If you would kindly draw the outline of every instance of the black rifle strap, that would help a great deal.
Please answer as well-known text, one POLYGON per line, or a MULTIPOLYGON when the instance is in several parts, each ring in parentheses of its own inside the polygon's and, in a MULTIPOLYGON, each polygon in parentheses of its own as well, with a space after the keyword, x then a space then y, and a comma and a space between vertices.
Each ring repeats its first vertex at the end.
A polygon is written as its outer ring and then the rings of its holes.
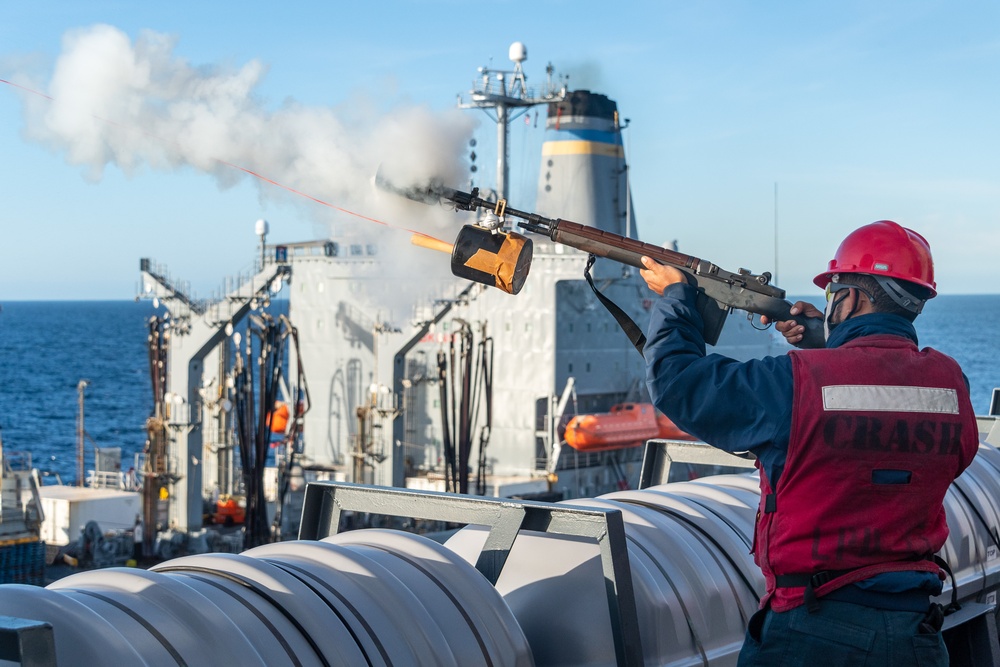
POLYGON ((597 297, 609 312, 613 316, 641 356, 647 339, 637 324, 616 304, 598 290, 591 275, 590 271, 596 260, 595 254, 589 254, 584 274, 587 281, 597 297))

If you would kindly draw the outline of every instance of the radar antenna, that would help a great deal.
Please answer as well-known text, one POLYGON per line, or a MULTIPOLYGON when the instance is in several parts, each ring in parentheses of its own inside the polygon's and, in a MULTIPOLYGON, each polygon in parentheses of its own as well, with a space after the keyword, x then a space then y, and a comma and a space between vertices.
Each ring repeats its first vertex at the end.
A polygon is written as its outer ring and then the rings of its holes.
POLYGON ((509 48, 509 58, 514 64, 513 70, 497 70, 486 67, 478 67, 479 77, 474 81, 467 103, 459 95, 458 108, 480 108, 497 123, 498 132, 497 169, 497 191, 499 198, 505 199, 509 197, 508 186, 509 177, 508 152, 509 122, 524 114, 533 106, 561 101, 567 95, 566 85, 558 86, 552 82, 553 67, 550 63, 546 68, 547 78, 545 87, 537 92, 528 88, 522 64, 527 58, 527 48, 522 42, 514 42, 509 48))

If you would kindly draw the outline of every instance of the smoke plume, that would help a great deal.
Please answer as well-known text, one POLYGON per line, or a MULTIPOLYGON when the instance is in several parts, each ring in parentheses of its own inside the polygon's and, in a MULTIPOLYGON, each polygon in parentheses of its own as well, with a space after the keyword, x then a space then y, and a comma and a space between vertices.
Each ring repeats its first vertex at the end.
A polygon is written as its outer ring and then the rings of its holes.
MULTIPOLYGON (((420 107, 399 108, 385 114, 361 114, 288 102, 270 111, 256 92, 267 68, 255 60, 239 68, 192 65, 174 53, 175 39, 152 31, 142 32, 135 40, 109 24, 68 32, 48 86, 49 100, 26 95, 26 136, 64 153, 68 162, 82 166, 87 177, 97 181, 112 164, 130 175, 140 169, 170 170, 188 166, 212 175, 223 188, 247 176, 231 164, 251 170, 304 193, 343 208, 373 216, 392 214, 393 198, 373 195, 372 180, 379 167, 401 185, 426 183, 434 178, 446 183, 461 183, 462 158, 473 128, 472 118, 459 112, 435 113, 420 107)), ((406 206, 406 223, 420 216, 433 216, 435 208, 406 206)), ((288 193, 260 182, 262 196, 288 198, 288 193)), ((369 223, 339 215, 327 216, 347 223, 342 231, 369 223)))

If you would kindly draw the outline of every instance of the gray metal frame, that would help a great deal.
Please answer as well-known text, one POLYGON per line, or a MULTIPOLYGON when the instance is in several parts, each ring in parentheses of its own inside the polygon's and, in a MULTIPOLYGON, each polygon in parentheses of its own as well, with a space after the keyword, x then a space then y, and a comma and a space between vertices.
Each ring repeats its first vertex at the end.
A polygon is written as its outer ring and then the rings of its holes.
POLYGON ((744 456, 729 453, 702 442, 697 442, 682 440, 648 440, 645 445, 638 489, 643 489, 667 483, 672 462, 739 467, 751 469, 755 467, 753 455, 748 453, 744 456))
POLYGON ((945 616, 942 632, 949 651, 951 665, 966 665, 978 667, 1000 667, 1000 642, 998 636, 995 605, 971 602, 965 602, 960 609, 945 616))
POLYGON ((489 534, 475 567, 495 586, 519 531, 526 530, 595 539, 599 547, 618 665, 631 667, 643 664, 636 605, 622 514, 619 510, 564 506, 545 502, 465 496, 435 492, 330 482, 308 484, 298 539, 314 540, 337 534, 342 511, 362 512, 380 515, 487 526, 489 534))
POLYGON ((18 618, 7 616, 0 616, 0 660, 18 663, 25 667, 55 667, 57 663, 52 625, 46 622, 18 618))

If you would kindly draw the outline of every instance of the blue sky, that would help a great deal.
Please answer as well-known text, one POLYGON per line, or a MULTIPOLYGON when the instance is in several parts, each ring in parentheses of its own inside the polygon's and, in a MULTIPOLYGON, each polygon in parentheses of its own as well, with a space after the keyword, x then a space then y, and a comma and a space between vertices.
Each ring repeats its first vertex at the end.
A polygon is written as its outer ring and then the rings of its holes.
MULTIPOLYGON (((475 122, 480 181, 493 183, 495 128, 482 112, 466 111, 467 121, 454 122, 456 95, 467 92, 480 65, 507 68, 508 45, 516 39, 527 44, 529 84, 540 84, 550 60, 571 86, 608 94, 630 122, 625 139, 640 237, 655 244, 677 239, 681 249, 730 269, 774 270, 777 228, 778 282, 792 294, 805 294, 846 232, 873 220, 891 218, 926 235, 935 254, 941 293, 997 293, 995 270, 1000 242, 1000 4, 990 1, 664 1, 656 2, 389 0, 373 3, 180 2, 166 3, 100 2, 5 3, 0 30, 0 78, 27 83, 50 95, 56 64, 67 48, 66 37, 106 23, 134 45, 144 29, 173 38, 169 60, 194 72, 233 75, 261 66, 249 92, 255 118, 273 119, 294 108, 308 153, 310 132, 326 136, 325 123, 344 121, 353 151, 364 153, 416 115, 438 129, 475 122)), ((67 142, 37 137, 48 104, 0 84, 0 162, 2 173, 0 299, 128 299, 135 295, 140 257, 153 257, 205 297, 229 274, 247 268, 255 256, 254 221, 268 218, 273 242, 312 239, 345 229, 364 236, 365 222, 278 192, 234 171, 228 176, 195 161, 156 160, 175 136, 154 135, 122 164, 107 159, 100 168, 74 158, 67 142)), ((348 209, 366 204, 350 197, 350 181, 332 185, 338 164, 322 172, 323 154, 296 161, 249 164, 348 209)), ((542 133, 531 118, 512 128, 511 204, 524 210, 533 206, 542 133)), ((84 67, 59 81, 60 103, 83 97, 102 108, 116 108, 92 82, 103 73, 84 67)), ((246 132, 237 135, 250 144, 269 139, 246 132)), ((247 147, 226 145, 233 155, 247 155, 247 147)))

